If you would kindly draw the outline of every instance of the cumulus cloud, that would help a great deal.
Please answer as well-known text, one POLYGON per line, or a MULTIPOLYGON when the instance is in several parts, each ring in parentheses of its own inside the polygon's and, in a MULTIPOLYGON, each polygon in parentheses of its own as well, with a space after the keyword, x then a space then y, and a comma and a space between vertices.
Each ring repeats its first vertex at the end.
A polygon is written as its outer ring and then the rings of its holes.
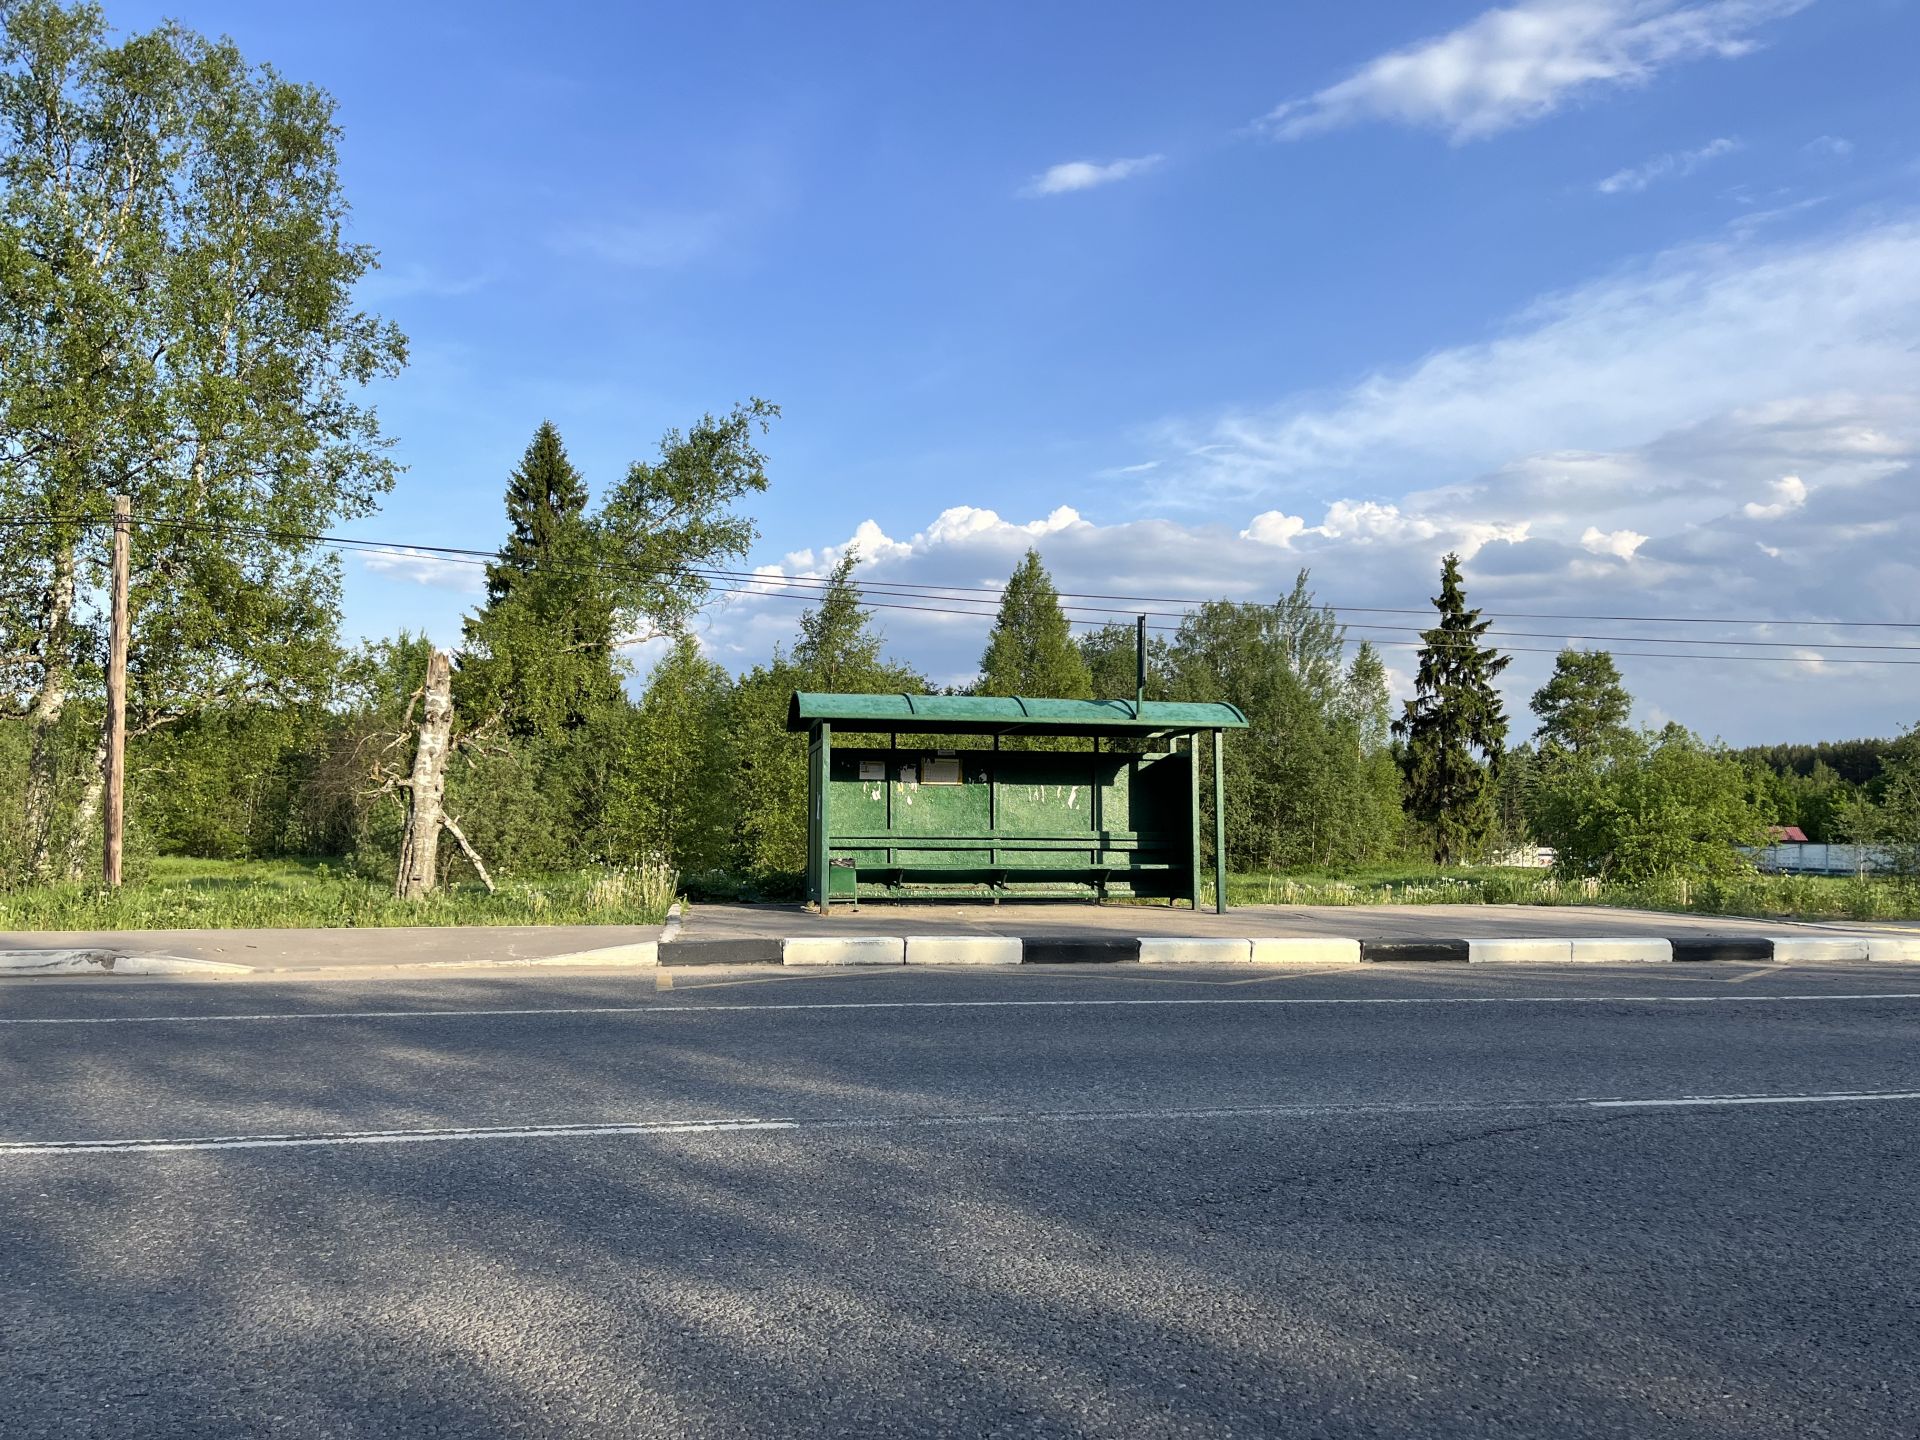
POLYGON ((1595 526, 1587 526, 1580 538, 1581 546, 1592 554, 1612 556, 1621 559, 1631 559, 1635 553, 1650 537, 1632 530, 1624 528, 1605 533, 1595 526))
POLYGON ((1597 182, 1595 188, 1600 194, 1610 195, 1641 192, 1657 181, 1688 176, 1710 161, 1738 150, 1741 142, 1721 136, 1693 149, 1660 154, 1636 166, 1621 169, 1597 182))
POLYGON ((1527 3, 1487 11, 1456 30, 1373 59, 1345 79, 1303 99, 1282 104, 1263 119, 1263 128, 1276 138, 1290 139, 1366 121, 1381 120, 1446 131, 1456 143, 1477 139, 1545 116, 1585 93, 1645 84, 1660 70, 1689 60, 1738 57, 1754 49, 1759 27, 1805 7, 1812 0, 1709 0, 1691 4, 1668 0, 1531 0, 1527 3))
POLYGON ((1103 163, 1078 161, 1056 164, 1032 179, 1020 192, 1025 196, 1038 198, 1085 190, 1121 181, 1146 173, 1161 164, 1164 157, 1158 153, 1144 156, 1118 159, 1103 163))
POLYGON ((1276 548, 1295 549, 1297 541, 1315 538, 1358 545, 1423 543, 1442 540, 1442 548, 1470 558, 1494 540, 1515 544, 1528 538, 1531 521, 1501 523, 1406 514, 1397 505, 1369 500, 1342 500, 1330 503, 1319 525, 1308 526, 1303 518, 1275 510, 1257 514, 1239 534, 1240 538, 1276 548))
POLYGON ((1774 500, 1764 503, 1748 502, 1741 508, 1748 519, 1763 520, 1777 519, 1805 505, 1809 493, 1806 484, 1797 475, 1787 475, 1772 483, 1770 490, 1774 500))
MULTIPOLYGON (((1345 606, 1352 639, 1374 638, 1406 664, 1425 616, 1423 610, 1445 551, 1463 554, 1473 603, 1515 615, 1497 626, 1515 657, 1506 692, 1515 715, 1545 677, 1562 631, 1613 636, 1631 685, 1649 707, 1738 740, 1784 739, 1832 733, 1837 723, 1885 734, 1915 720, 1910 670, 1827 664, 1820 688, 1782 684, 1803 670, 1741 661, 1661 661, 1648 655, 1693 649, 1715 654, 1714 638, 1860 641, 1862 632, 1550 623, 1520 615, 1730 615, 1892 620, 1917 626, 1889 643, 1920 644, 1920 346, 1920 226, 1897 218, 1784 245, 1716 244, 1678 250, 1537 302, 1487 339, 1438 351, 1402 371, 1383 370, 1337 392, 1293 398, 1263 412, 1171 423, 1142 438, 1159 464, 1125 478, 1133 519, 1061 508, 1035 519, 952 505, 900 540, 876 523, 859 527, 863 580, 978 587, 946 614, 876 608, 895 652, 944 682, 970 679, 990 622, 993 594, 1030 544, 1039 547, 1062 590, 1104 595, 1271 600, 1305 567, 1322 599, 1345 606)), ((749 661, 790 640, 799 603, 768 598, 734 603, 722 620, 730 662, 749 661)), ((1125 620, 1130 602, 1085 599, 1076 620, 1125 620)), ((826 546, 787 557, 820 574, 843 547, 826 546)))

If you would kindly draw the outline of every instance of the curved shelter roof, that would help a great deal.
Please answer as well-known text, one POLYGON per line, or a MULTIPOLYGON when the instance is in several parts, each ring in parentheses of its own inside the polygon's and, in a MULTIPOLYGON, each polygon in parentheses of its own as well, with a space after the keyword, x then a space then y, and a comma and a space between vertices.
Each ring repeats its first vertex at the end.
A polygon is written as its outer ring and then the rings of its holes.
POLYGON ((1052 698, 798 692, 790 702, 787 729, 800 733, 820 722, 858 731, 994 735, 1132 736, 1246 728, 1247 718, 1237 707, 1227 703, 1056 699, 1052 698))

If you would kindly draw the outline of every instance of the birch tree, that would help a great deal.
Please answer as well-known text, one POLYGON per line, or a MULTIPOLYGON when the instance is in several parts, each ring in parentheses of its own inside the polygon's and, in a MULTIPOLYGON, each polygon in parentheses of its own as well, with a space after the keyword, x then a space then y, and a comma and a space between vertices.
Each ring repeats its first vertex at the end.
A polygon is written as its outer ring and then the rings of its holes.
POLYGON ((97 5, 17 0, 0 8, 0 397, 0 701, 29 724, 28 869, 42 875, 76 868, 83 837, 60 835, 60 814, 84 809, 102 771, 97 759, 67 771, 72 706, 97 694, 105 617, 98 601, 113 493, 131 494, 135 511, 129 727, 137 735, 221 702, 298 697, 332 666, 338 566, 306 537, 371 508, 396 475, 363 387, 404 363, 404 340, 393 327, 355 308, 352 287, 376 263, 373 250, 347 240, 332 99, 171 23, 116 43, 97 5))

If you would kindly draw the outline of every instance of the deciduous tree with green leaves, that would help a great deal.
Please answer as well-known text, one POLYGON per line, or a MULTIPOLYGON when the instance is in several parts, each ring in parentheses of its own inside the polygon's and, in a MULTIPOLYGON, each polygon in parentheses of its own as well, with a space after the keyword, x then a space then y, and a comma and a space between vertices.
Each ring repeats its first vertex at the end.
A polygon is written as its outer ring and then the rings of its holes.
POLYGON ((376 262, 371 248, 347 242, 332 99, 171 23, 115 43, 97 5, 18 0, 0 7, 0 406, 0 469, 7 497, 0 542, 0 695, 30 722, 29 870, 78 870, 105 750, 97 743, 69 792, 59 758, 72 748, 70 705, 95 722, 106 616, 100 600, 112 494, 131 494, 135 518, 129 724, 135 737, 209 706, 314 695, 336 664, 337 563, 304 538, 370 509, 396 473, 363 388, 403 364, 405 341, 392 326, 355 307, 354 285, 376 262))
POLYGON ((1540 841, 1555 848, 1561 873, 1639 883, 1666 877, 1699 878, 1733 873, 1750 866, 1740 847, 1761 843, 1766 820, 1744 768, 1722 747, 1708 745, 1676 723, 1659 731, 1631 734, 1602 750, 1544 766, 1535 783, 1530 809, 1540 841))
POLYGON ((684 876, 712 871, 728 864, 735 832, 733 773, 735 762, 727 721, 732 684, 724 669, 703 655, 693 635, 682 635, 650 674, 642 697, 626 724, 624 746, 612 771, 606 828, 610 857, 630 864, 661 856, 684 876))
MULTIPOLYGON (((1078 637, 1078 646, 1088 670, 1094 699, 1131 699, 1135 692, 1137 679, 1137 631, 1134 625, 1112 621, 1078 637)), ((1157 701, 1171 699, 1172 668, 1171 651, 1164 635, 1150 630, 1147 638, 1146 699, 1157 701)))
POLYGON ((1467 605, 1458 556, 1450 552, 1443 560, 1441 594, 1432 601, 1441 616, 1436 626, 1423 632, 1415 694, 1393 729, 1402 742, 1408 810, 1425 827, 1435 861, 1446 866, 1471 859, 1486 847, 1494 830, 1493 771, 1503 754, 1507 730, 1503 704, 1493 682, 1510 661, 1481 640, 1491 623, 1467 605))
MULTIPOLYGON (((794 691, 832 691, 842 693, 919 693, 927 690, 927 680, 911 668, 884 659, 882 637, 872 629, 872 617, 862 606, 853 573, 859 558, 851 548, 837 561, 818 602, 800 618, 800 636, 790 655, 776 649, 770 663, 756 666, 738 680, 727 709, 727 728, 735 759, 727 774, 734 788, 731 811, 738 838, 739 868, 755 878, 803 870, 807 851, 805 744, 786 730, 788 703, 794 691)), ((858 743, 859 736, 836 736, 836 744, 858 743)))
POLYGON ((1171 653, 1178 699, 1230 702, 1245 711, 1249 729, 1227 735, 1224 749, 1228 852, 1234 866, 1260 870, 1378 858, 1398 830, 1398 783, 1384 742, 1385 674, 1369 647, 1356 656, 1353 668, 1343 666, 1344 629, 1312 595, 1307 572, 1299 572, 1291 589, 1269 606, 1209 601, 1184 618, 1171 653))

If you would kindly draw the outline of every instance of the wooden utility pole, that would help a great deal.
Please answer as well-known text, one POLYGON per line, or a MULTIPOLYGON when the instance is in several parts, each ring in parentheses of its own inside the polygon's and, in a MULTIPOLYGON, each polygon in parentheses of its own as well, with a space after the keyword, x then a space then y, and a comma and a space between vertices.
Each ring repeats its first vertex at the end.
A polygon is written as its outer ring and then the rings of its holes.
POLYGON ((126 690, 129 623, 128 596, 129 589, 130 497, 122 495, 113 498, 110 653, 107 675, 107 747, 103 826, 103 879, 107 888, 119 888, 122 882, 125 787, 126 690))

